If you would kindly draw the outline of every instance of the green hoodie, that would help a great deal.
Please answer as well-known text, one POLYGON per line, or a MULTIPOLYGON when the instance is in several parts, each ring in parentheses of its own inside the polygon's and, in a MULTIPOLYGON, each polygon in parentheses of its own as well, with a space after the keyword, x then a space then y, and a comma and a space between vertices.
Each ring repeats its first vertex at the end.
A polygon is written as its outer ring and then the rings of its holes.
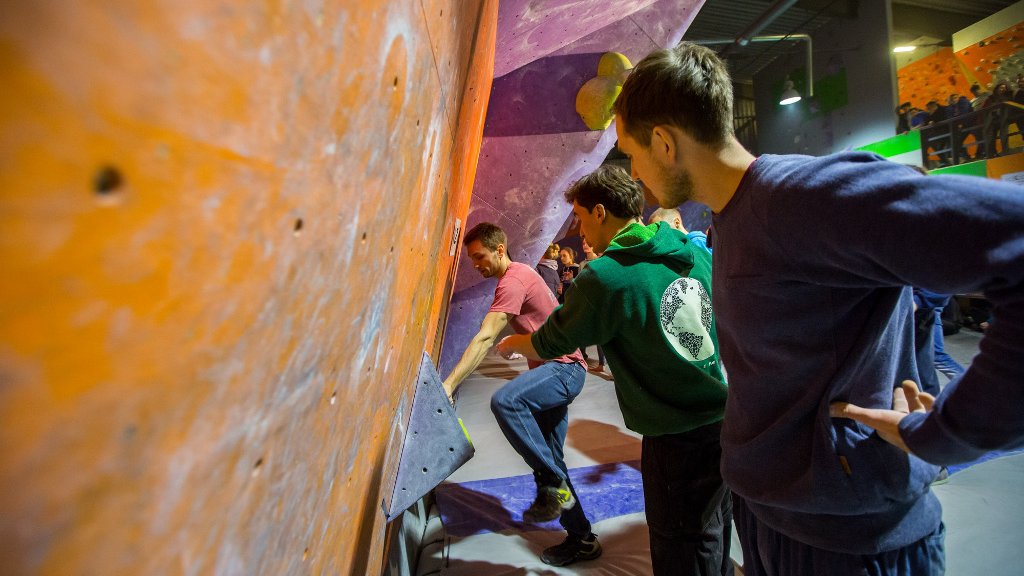
POLYGON ((664 223, 645 226, 635 222, 622 230, 601 257, 592 261, 579 275, 565 300, 532 336, 533 345, 542 358, 556 358, 588 345, 602 345, 614 375, 618 402, 627 428, 647 436, 681 433, 722 420, 727 392, 718 356, 718 344, 711 308, 711 258, 707 251, 690 242, 685 235, 664 223))

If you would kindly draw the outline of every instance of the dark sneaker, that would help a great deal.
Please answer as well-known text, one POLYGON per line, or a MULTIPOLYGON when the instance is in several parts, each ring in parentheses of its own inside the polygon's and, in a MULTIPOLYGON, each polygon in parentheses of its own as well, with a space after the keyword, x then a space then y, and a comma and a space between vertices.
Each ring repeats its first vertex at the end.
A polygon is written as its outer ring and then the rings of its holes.
POLYGON ((533 503, 523 514, 523 521, 529 523, 541 523, 559 518, 563 510, 571 509, 576 503, 575 499, 564 480, 558 487, 550 486, 538 486, 537 496, 533 503))
POLYGON ((583 539, 569 535, 563 543, 545 549, 541 555, 541 560, 548 565, 557 566, 564 566, 579 561, 593 560, 602 555, 601 544, 597 541, 596 534, 590 534, 587 538, 583 539))

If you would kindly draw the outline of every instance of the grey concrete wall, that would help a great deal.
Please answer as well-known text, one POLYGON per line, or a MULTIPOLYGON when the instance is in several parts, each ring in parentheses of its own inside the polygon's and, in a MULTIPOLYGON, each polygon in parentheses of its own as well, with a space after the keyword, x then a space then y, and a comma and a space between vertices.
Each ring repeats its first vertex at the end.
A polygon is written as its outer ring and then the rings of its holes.
POLYGON ((895 132, 895 71, 889 44, 891 25, 889 0, 864 0, 859 3, 858 18, 851 20, 838 20, 813 34, 815 86, 832 77, 833 84, 845 72, 847 103, 837 109, 826 111, 826 91, 820 90, 810 101, 800 86, 804 83, 798 74, 805 68, 805 52, 802 44, 789 56, 778 59, 755 76, 754 83, 759 135, 758 153, 823 155, 853 148, 893 136, 895 132), (785 76, 795 74, 792 78, 805 98, 797 104, 785 106, 777 104, 785 76))

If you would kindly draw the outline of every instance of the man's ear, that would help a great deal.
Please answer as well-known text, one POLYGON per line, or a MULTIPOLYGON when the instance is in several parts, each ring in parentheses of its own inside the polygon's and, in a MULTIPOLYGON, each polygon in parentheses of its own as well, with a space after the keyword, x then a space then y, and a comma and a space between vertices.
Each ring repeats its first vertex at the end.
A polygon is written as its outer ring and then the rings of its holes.
POLYGON ((499 243, 496 248, 495 250, 500 258, 501 257, 506 254, 506 248, 504 244, 499 243))
POLYGON ((660 125, 653 128, 652 135, 651 150, 654 155, 666 163, 674 163, 677 156, 677 151, 679 144, 675 134, 666 126, 660 125))
POLYGON ((595 218, 599 223, 603 223, 607 215, 607 211, 603 205, 599 203, 594 206, 593 213, 595 218))

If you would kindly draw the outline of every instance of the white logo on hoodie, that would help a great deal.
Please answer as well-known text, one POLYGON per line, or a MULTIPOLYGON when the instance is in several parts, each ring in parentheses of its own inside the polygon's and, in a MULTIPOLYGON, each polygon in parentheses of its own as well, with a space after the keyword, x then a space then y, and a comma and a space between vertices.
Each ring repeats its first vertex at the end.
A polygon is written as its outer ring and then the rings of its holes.
POLYGON ((676 280, 667 287, 662 297, 660 316, 661 326, 666 337, 678 354, 688 361, 693 362, 703 361, 713 355, 715 351, 712 339, 710 335, 712 316, 711 299, 703 285, 695 279, 684 277, 676 280))

